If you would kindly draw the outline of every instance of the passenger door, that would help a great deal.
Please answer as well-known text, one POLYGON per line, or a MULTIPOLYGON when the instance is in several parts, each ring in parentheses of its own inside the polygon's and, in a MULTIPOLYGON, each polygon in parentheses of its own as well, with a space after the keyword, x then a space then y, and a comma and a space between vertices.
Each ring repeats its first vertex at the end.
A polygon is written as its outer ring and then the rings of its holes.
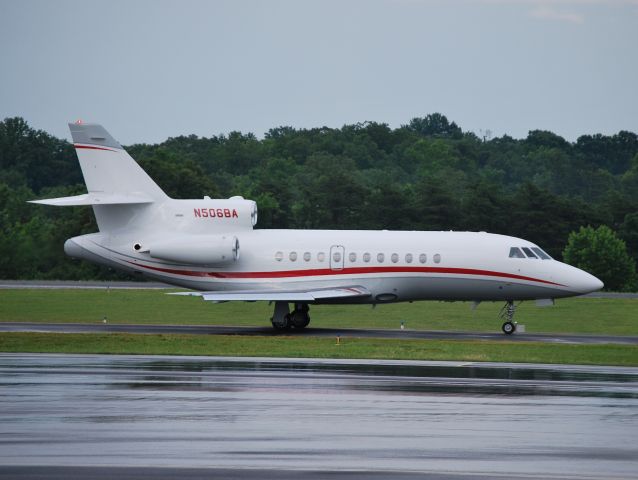
POLYGON ((338 245, 333 245, 330 249, 330 268, 333 270, 342 270, 344 267, 345 254, 345 250, 344 246, 338 245))

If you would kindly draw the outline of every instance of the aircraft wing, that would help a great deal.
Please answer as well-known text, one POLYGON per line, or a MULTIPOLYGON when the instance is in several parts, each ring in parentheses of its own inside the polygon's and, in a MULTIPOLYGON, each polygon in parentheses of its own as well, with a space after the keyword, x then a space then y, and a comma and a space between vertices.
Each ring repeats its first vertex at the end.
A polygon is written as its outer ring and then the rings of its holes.
POLYGON ((323 300, 352 297, 367 297, 371 295, 370 291, 364 287, 360 286, 347 286, 338 288, 294 290, 269 289, 257 290, 219 291, 187 292, 168 293, 172 295, 201 296, 205 301, 214 301, 218 302, 233 301, 277 301, 300 302, 311 302, 319 300, 323 300))

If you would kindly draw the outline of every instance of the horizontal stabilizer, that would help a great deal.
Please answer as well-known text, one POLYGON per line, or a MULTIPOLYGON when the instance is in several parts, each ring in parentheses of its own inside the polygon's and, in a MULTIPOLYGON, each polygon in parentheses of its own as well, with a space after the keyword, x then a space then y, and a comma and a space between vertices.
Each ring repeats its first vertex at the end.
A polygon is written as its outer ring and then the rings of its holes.
POLYGON ((152 203, 153 199, 144 194, 138 193, 111 193, 94 192, 75 196, 28 201, 31 203, 58 206, 72 206, 95 205, 137 204, 152 203))
POLYGON ((230 301, 277 301, 300 302, 311 302, 321 300, 354 297, 367 297, 372 294, 365 288, 361 286, 350 286, 344 287, 325 289, 303 290, 295 290, 267 289, 261 290, 227 291, 185 292, 169 293, 173 295, 200 296, 207 301, 215 301, 219 302, 230 301))

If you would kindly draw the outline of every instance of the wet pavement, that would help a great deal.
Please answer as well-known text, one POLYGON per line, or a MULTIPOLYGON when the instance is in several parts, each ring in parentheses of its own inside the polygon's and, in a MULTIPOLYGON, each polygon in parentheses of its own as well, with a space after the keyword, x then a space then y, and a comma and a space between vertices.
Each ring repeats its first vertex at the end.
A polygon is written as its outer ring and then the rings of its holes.
POLYGON ((1 354, 0 359, 0 478, 155 478, 332 478, 444 478, 638 478, 638 372, 636 368, 444 362, 246 359, 198 357, 1 354))

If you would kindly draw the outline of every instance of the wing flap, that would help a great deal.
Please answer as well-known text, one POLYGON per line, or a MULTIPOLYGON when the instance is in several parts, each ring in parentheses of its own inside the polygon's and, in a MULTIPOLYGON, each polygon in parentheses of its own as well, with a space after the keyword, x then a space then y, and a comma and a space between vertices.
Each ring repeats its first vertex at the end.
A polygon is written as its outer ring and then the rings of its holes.
POLYGON ((372 295, 365 287, 359 286, 347 286, 342 287, 323 289, 301 290, 292 290, 288 291, 279 289, 234 291, 185 292, 168 293, 174 295, 201 296, 205 301, 214 301, 218 302, 231 301, 277 301, 300 302, 310 302, 318 300, 322 300, 342 298, 363 297, 372 295))

